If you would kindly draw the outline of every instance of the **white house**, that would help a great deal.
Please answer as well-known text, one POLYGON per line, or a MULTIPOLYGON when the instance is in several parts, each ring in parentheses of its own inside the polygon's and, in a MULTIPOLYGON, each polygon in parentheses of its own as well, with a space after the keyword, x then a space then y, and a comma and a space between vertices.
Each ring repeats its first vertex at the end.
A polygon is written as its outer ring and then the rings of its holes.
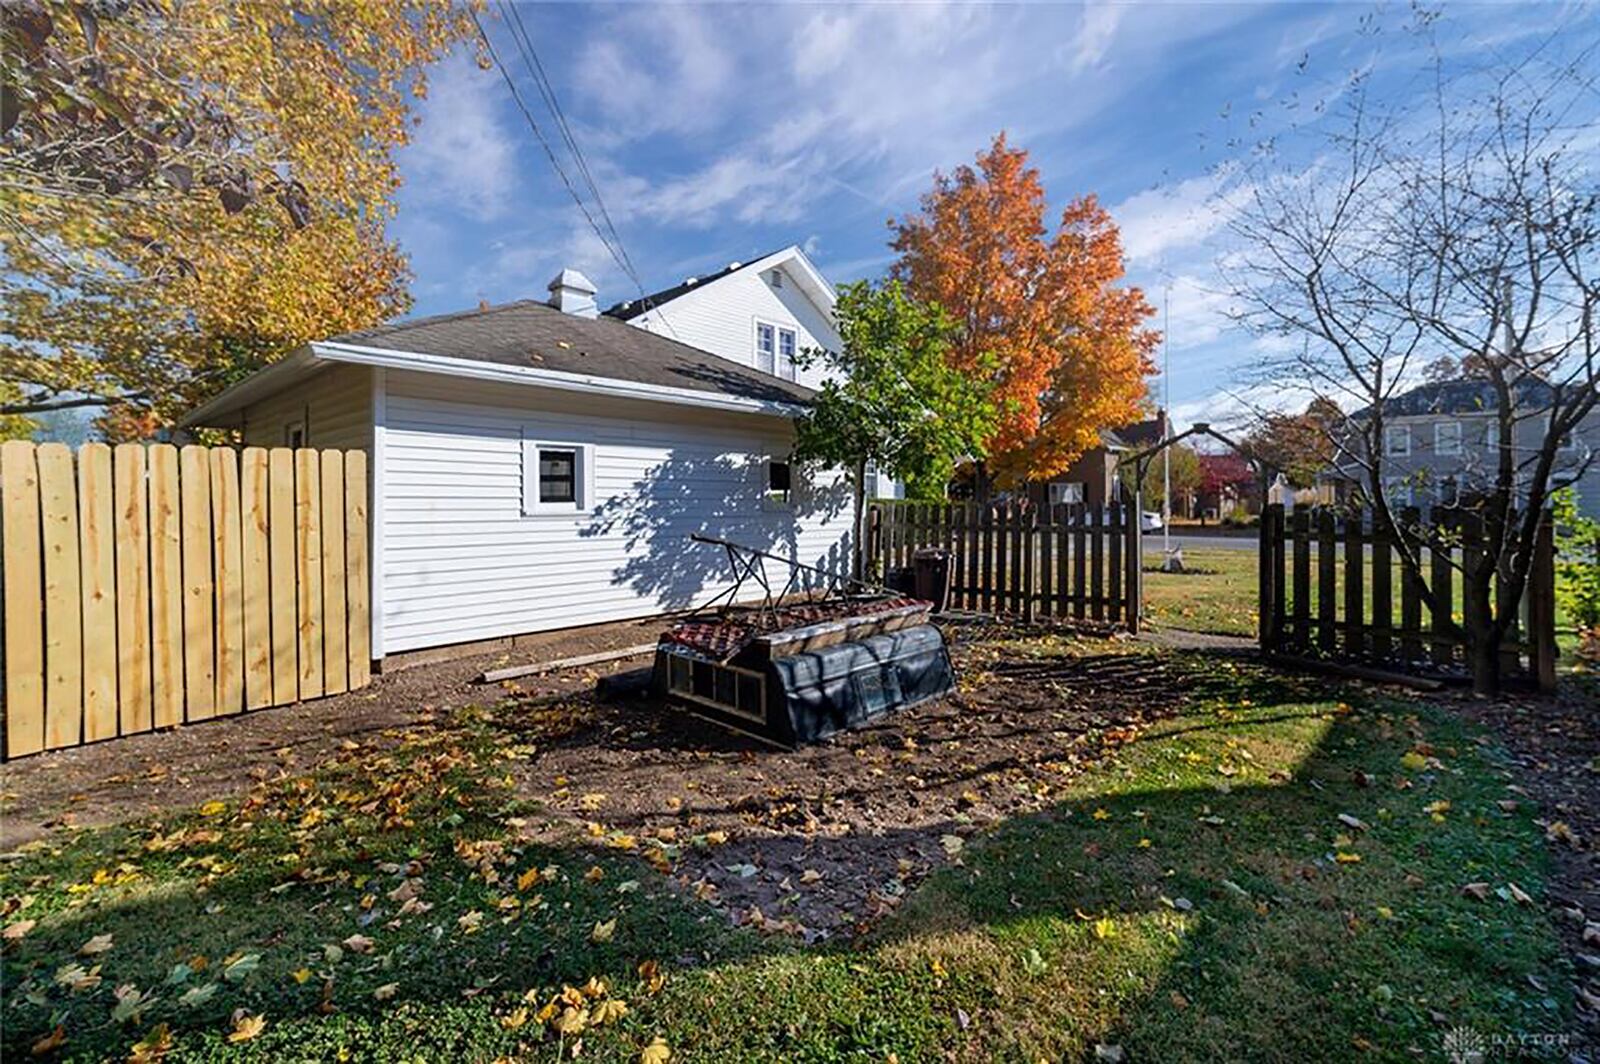
MULTIPOLYGON (((725 555, 687 540, 692 531, 720 535, 839 572, 848 571, 851 493, 838 475, 820 473, 783 491, 795 417, 812 393, 803 384, 753 367, 728 341, 716 355, 670 334, 674 329, 721 344, 736 331, 687 295, 662 300, 646 329, 598 313, 592 283, 570 269, 551 282, 548 303, 529 300, 375 328, 311 344, 241 382, 191 413, 186 424, 237 428, 246 445, 363 448, 371 453, 373 657, 659 613, 695 605, 729 584, 725 555)), ((826 342, 828 287, 814 275, 802 284, 803 256, 773 266, 784 274, 768 305, 745 293, 745 328, 794 329, 796 343, 826 342)), ((750 282, 771 284, 753 269, 750 282)))
MULTIPOLYGON (((713 353, 729 360, 815 389, 820 386, 827 374, 820 364, 801 370, 794 356, 809 349, 839 350, 840 339, 833 323, 835 290, 800 247, 792 245, 748 262, 732 262, 713 274, 686 278, 675 286, 616 304, 605 311, 604 315, 713 353)), ((869 468, 868 497, 902 498, 903 486, 886 476, 880 478, 869 468)))

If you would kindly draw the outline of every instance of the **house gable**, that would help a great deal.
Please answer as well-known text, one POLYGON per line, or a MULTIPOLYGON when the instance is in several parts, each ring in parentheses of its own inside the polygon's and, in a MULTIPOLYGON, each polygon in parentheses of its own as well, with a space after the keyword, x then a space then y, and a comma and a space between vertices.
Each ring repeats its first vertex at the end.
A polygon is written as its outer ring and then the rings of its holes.
MULTIPOLYGON (((706 278, 687 282, 642 299, 614 306, 605 313, 643 329, 689 344, 739 364, 759 368, 761 344, 770 342, 778 375, 786 375, 783 354, 790 333, 795 351, 811 348, 837 349, 839 339, 832 325, 833 289, 798 247, 790 247, 747 263, 734 264, 706 278)), ((799 383, 815 388, 825 377, 819 366, 796 374, 799 383)))

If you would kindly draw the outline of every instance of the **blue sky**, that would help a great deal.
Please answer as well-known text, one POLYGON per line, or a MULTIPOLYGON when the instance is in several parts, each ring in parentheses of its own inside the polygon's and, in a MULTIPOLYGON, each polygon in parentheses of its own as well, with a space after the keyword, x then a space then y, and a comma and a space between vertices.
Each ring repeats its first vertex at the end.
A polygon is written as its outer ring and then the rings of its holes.
MULTIPOLYGON (((914 207, 936 171, 965 163, 1001 129, 1030 152, 1056 208, 1080 193, 1096 193, 1122 225, 1131 280, 1170 308, 1171 395, 1179 420, 1222 419, 1261 353, 1256 340, 1231 326, 1213 264, 1229 250, 1228 216, 1245 190, 1238 161, 1251 144, 1274 135, 1289 143, 1334 115, 1353 70, 1370 71, 1374 94, 1394 99, 1425 90, 1427 50, 1407 6, 1348 4, 839 5, 521 5, 518 9, 647 290, 791 243, 801 244, 834 282, 881 275, 890 261, 885 221, 914 207)), ((571 200, 500 79, 463 53, 433 71, 413 143, 399 155, 405 182, 391 230, 412 258, 416 315, 544 294, 547 281, 563 266, 577 266, 598 284, 604 304, 637 295, 571 200)), ((1581 5, 1446 5, 1435 30, 1453 64, 1483 63, 1536 46, 1557 24, 1580 36, 1596 33, 1595 9, 1581 5)), ((504 20, 484 22, 548 136, 555 133, 517 56, 504 20)))

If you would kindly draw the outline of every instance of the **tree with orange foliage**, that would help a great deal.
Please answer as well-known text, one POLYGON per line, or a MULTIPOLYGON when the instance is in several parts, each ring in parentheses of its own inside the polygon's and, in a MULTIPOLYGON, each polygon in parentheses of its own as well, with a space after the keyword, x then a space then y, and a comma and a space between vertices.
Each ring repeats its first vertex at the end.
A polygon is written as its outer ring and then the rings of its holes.
POLYGON ((1154 311, 1138 288, 1118 285, 1125 273, 1119 229, 1092 194, 1069 202, 1053 235, 1047 228, 1045 191, 1024 149, 1009 147, 1003 131, 972 166, 961 166, 951 175, 938 173, 918 212, 888 223, 895 233, 891 246, 901 255, 890 271, 918 299, 941 304, 961 328, 951 357, 958 367, 974 373, 987 362, 997 367, 996 397, 1005 414, 987 448, 991 458, 979 476, 1010 484, 1054 476, 1099 442, 1100 430, 1137 419, 1159 333, 1144 326, 1154 311))

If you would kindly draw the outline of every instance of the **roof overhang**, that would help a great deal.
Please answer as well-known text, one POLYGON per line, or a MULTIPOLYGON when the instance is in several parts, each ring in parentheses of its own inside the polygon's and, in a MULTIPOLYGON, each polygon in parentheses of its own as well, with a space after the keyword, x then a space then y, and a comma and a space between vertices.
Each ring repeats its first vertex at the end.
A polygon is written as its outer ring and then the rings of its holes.
POLYGON ((180 421, 180 426, 217 425, 246 406, 306 379, 328 364, 351 364, 582 393, 587 395, 663 403, 722 411, 791 418, 804 414, 805 404, 732 395, 532 367, 509 365, 323 340, 306 345, 279 362, 256 373, 193 410, 180 421))

